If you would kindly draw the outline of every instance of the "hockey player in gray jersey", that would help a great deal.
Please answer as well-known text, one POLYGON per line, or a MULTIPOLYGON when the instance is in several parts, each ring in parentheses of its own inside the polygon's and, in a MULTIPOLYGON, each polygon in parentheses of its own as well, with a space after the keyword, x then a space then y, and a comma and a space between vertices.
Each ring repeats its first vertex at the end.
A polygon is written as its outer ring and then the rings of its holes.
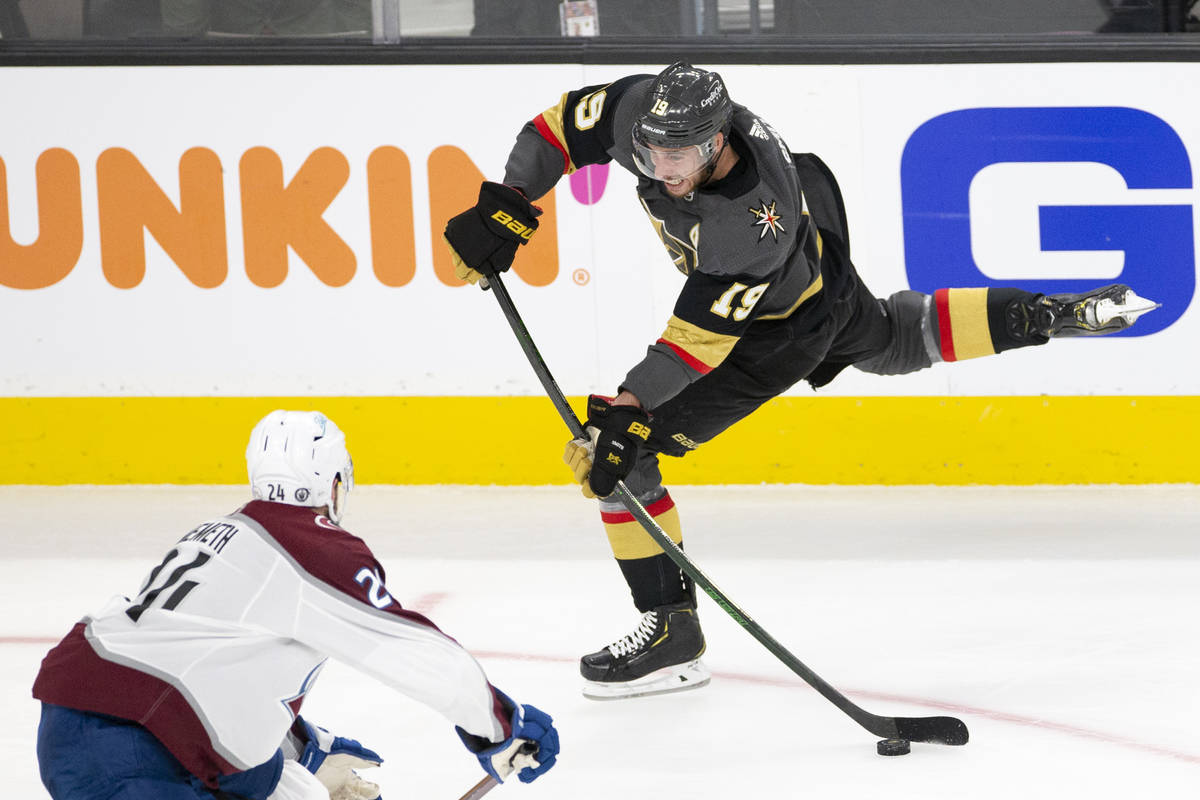
POLYGON ((113 597, 103 609, 85 618, 45 657, 32 691, 43 705, 36 749, 43 781, 54 800, 374 800, 381 790, 355 770, 380 764, 381 757, 353 740, 333 736, 300 716, 301 705, 329 657, 340 661, 433 708, 448 719, 485 771, 500 781, 514 773, 523 782, 531 782, 554 765, 559 741, 550 716, 532 706, 518 704, 490 684, 476 659, 422 615, 403 608, 386 585, 383 569, 365 543, 339 526, 352 483, 353 469, 341 430, 318 412, 274 411, 256 425, 245 453, 254 499, 233 513, 204 522, 178 540, 134 595, 113 597))
POLYGON ((825 164, 812 154, 794 154, 768 122, 731 100, 719 74, 678 62, 657 75, 635 75, 565 93, 559 102, 524 125, 509 156, 503 183, 484 182, 477 205, 448 221, 445 234, 459 277, 470 282, 505 269, 537 229, 537 200, 577 167, 614 161, 639 176, 637 196, 676 268, 686 276, 662 335, 620 383, 614 396, 588 398, 587 439, 569 442, 564 458, 588 496, 597 496, 610 544, 642 618, 633 632, 581 660, 586 695, 596 698, 624 697, 703 686, 710 676, 700 659, 705 646, 696 611, 694 586, 610 494, 622 479, 675 542, 683 544, 678 514, 659 473, 658 454, 683 456, 801 380, 823 387, 847 366, 886 376, 1047 342, 1053 337, 1103 334, 1124 329, 1156 305, 1118 284, 1075 295, 1042 296, 1015 288, 950 288, 929 295, 907 290, 879 300, 866 288, 850 260, 847 223, 837 182, 825 164))

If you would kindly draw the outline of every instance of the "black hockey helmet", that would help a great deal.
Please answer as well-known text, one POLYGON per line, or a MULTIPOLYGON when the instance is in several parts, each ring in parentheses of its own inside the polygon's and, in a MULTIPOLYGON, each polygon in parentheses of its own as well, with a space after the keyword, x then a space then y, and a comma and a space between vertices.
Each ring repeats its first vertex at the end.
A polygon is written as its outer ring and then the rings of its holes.
POLYGON ((699 147, 703 169, 718 156, 714 145, 714 136, 719 132, 727 134, 733 113, 733 105, 721 76, 717 73, 698 68, 684 62, 676 62, 660 73, 646 96, 643 107, 634 122, 633 135, 635 161, 642 172, 650 177, 658 179, 651 156, 653 150, 699 147))

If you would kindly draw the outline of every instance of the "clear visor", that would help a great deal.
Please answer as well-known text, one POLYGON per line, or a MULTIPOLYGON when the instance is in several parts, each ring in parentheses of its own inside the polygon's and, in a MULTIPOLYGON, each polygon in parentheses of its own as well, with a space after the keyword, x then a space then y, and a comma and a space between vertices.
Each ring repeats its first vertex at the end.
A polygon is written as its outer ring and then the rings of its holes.
POLYGON ((331 494, 329 509, 329 517, 335 524, 339 524, 345 512, 345 506, 347 497, 354 484, 353 463, 349 456, 342 472, 335 478, 331 494))
POLYGON ((635 133, 633 140, 635 162, 640 172, 654 180, 674 183, 693 177, 711 165, 716 159, 718 154, 715 135, 705 143, 675 148, 663 147, 642 142, 635 133))

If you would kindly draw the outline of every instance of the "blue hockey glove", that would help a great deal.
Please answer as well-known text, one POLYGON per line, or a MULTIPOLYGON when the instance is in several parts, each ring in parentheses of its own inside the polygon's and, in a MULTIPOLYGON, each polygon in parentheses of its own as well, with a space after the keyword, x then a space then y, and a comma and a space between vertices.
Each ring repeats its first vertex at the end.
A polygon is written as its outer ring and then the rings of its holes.
POLYGON ((465 746, 475 754, 485 772, 501 782, 516 770, 519 781, 529 784, 554 766, 559 749, 558 734, 549 715, 531 705, 518 706, 508 697, 497 690, 507 707, 513 707, 511 722, 512 735, 502 742, 494 743, 469 734, 460 728, 456 729, 465 746))
POLYGON ((331 800, 380 800, 380 787, 375 783, 362 779, 354 770, 378 766, 382 763, 382 758, 375 752, 363 746, 356 740, 335 736, 325 729, 311 724, 298 716, 292 731, 305 745, 297 760, 322 783, 329 792, 331 800))

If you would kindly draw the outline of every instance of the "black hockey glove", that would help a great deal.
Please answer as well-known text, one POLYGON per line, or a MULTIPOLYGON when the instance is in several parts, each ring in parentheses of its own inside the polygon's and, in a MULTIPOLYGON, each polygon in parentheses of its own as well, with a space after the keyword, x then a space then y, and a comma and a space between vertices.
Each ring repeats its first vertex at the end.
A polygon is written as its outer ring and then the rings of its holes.
POLYGON ((597 429, 594 454, 589 479, 589 486, 598 497, 606 497, 614 491, 617 483, 628 476, 636 463, 639 448, 648 438, 651 432, 649 416, 645 410, 633 405, 612 406, 609 399, 595 394, 588 397, 588 410, 587 427, 597 429))
POLYGON ((474 284, 479 278, 508 270, 515 256, 518 245, 526 244, 538 226, 537 218, 542 211, 532 205, 519 190, 507 185, 485 181, 481 186, 477 205, 448 220, 444 235, 449 245, 457 277, 474 284))

